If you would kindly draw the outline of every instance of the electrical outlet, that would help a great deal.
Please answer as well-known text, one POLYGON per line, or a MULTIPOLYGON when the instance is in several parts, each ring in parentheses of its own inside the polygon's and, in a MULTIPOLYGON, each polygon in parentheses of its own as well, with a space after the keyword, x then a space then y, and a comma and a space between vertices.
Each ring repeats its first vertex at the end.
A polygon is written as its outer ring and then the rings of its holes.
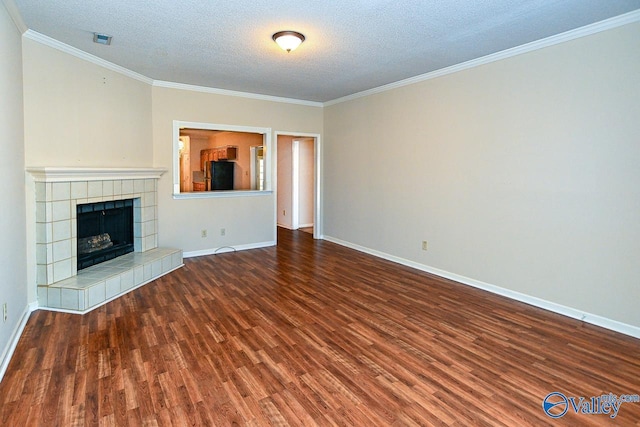
POLYGON ((221 236, 225 236, 226 234, 226 230, 225 228, 221 228, 220 230, 220 234, 221 236))
POLYGON ((422 249, 423 251, 427 251, 428 247, 426 239, 425 241, 422 241, 422 249))
POLYGON ((3 306, 3 323, 7 321, 8 317, 8 312, 7 303, 4 303, 3 306))
POLYGON ((207 236, 207 231, 208 230, 205 229, 201 230, 201 236, 202 238, 206 238, 207 236))

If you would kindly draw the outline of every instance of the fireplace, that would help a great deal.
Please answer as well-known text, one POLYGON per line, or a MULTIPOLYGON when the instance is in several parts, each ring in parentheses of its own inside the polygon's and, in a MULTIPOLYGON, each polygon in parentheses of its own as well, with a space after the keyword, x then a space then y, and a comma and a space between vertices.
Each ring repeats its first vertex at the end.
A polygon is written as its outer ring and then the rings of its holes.
POLYGON ((77 271, 101 263, 125 254, 134 251, 133 214, 134 199, 121 200, 91 203, 77 205, 77 271))
POLYGON ((86 313, 136 288, 144 285, 182 266, 182 250, 158 246, 158 179, 167 170, 156 168, 93 168, 33 167, 27 169, 33 179, 33 189, 35 193, 35 250, 37 295, 39 308, 77 313, 86 313))
POLYGON ((116 202, 133 199, 133 236, 134 252, 143 253, 157 247, 157 181, 162 173, 159 169, 61 168, 28 168, 35 181, 36 211, 36 245, 37 285, 51 285, 77 275, 78 267, 77 207, 87 204, 116 202))

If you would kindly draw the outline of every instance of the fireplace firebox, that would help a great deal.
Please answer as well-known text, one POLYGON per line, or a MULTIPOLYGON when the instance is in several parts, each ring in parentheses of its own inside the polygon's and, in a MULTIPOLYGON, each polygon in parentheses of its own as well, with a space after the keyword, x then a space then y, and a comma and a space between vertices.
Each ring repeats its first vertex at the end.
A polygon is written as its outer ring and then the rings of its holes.
POLYGON ((77 205, 77 271, 134 251, 134 199, 129 199, 77 205))

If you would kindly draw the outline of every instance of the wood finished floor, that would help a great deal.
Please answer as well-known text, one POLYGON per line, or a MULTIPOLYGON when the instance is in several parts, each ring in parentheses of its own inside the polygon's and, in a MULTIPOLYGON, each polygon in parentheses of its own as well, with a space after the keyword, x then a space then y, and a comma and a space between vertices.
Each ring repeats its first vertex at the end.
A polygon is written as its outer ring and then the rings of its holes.
POLYGON ((187 259, 183 267, 84 316, 42 311, 31 315, 0 388, 0 426, 141 425, 351 425, 362 426, 407 425, 617 425, 640 425, 640 403, 624 403, 614 421, 603 415, 577 415, 571 411, 556 421, 544 415, 541 400, 555 390, 572 397, 640 393, 640 340, 635 339, 362 254, 328 242, 314 241, 308 233, 279 230, 279 247, 187 259))

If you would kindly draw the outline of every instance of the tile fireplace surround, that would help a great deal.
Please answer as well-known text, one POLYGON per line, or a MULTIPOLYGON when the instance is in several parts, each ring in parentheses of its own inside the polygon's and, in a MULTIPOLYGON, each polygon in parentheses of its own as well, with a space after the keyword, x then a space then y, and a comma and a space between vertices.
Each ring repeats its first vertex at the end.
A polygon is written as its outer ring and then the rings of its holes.
POLYGON ((157 182, 166 169, 148 168, 69 168, 43 167, 27 169, 35 183, 36 213, 36 251, 38 304, 41 308, 84 313, 182 266, 182 250, 157 247, 157 182), (82 204, 125 199, 134 199, 134 252, 119 257, 90 267, 77 272, 77 239, 76 206, 82 204))

